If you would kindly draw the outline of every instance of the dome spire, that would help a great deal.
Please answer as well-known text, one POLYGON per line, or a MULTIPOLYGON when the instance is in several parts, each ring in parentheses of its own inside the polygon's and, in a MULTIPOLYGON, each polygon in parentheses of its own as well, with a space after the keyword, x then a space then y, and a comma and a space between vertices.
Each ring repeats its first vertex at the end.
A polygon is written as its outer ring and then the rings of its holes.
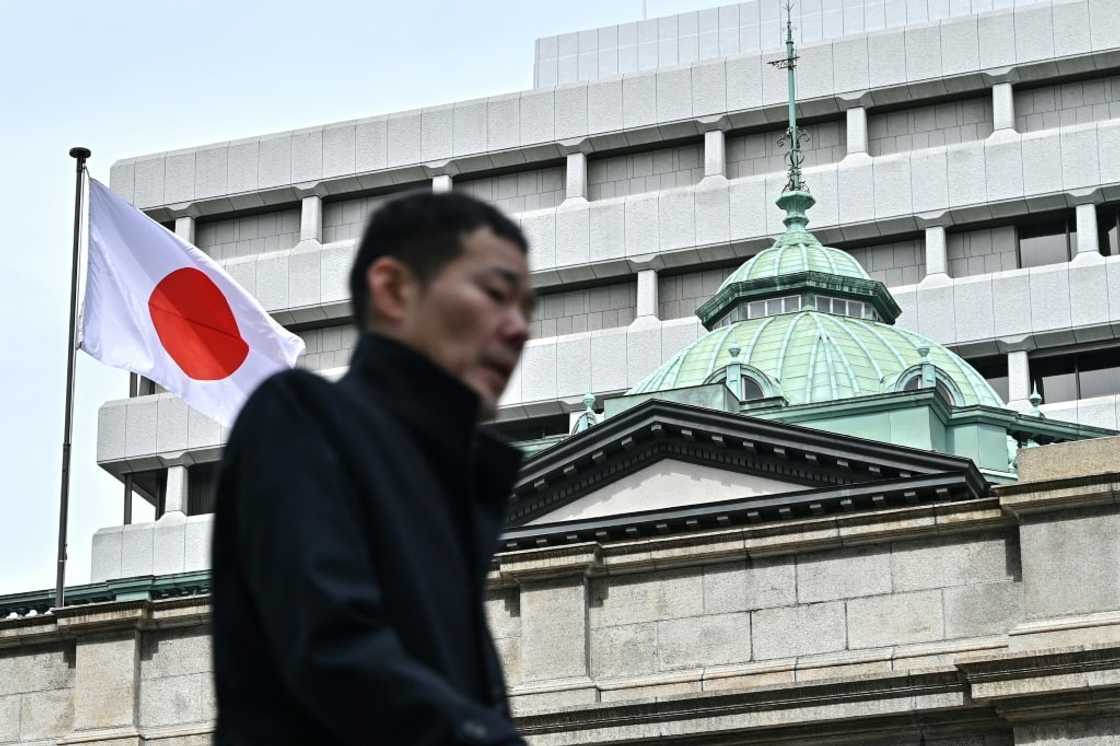
POLYGON ((798 60, 792 34, 792 0, 786 0, 785 7, 787 13, 786 34, 786 57, 769 63, 778 69, 787 69, 788 93, 788 123, 786 132, 779 142, 784 145, 788 145, 789 151, 786 158, 788 163, 787 169, 788 179, 782 194, 777 201, 778 206, 787 214, 783 221, 787 228, 787 232, 804 230, 808 223, 807 211, 816 203, 802 177, 801 168, 804 158, 801 149, 801 144, 808 134, 799 128, 797 122, 796 64, 798 60))

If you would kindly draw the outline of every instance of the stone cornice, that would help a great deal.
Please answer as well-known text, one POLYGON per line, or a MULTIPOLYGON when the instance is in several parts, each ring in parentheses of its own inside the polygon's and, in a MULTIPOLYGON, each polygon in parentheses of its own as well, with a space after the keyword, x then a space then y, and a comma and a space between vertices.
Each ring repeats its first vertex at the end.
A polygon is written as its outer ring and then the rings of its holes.
MULTIPOLYGON (((671 535, 654 535, 636 539, 579 543, 541 548, 530 538, 521 549, 499 553, 492 562, 489 580, 491 587, 511 586, 539 571, 544 576, 621 574, 721 562, 730 558, 762 558, 934 536, 1005 529, 1015 524, 1001 509, 993 497, 963 501, 835 515, 827 517, 768 522, 750 526, 701 530, 671 535)), ((558 538, 578 537, 580 532, 572 531, 558 538)))
MULTIPOLYGON (((669 735, 683 739, 738 734, 752 743, 807 734, 810 728, 832 723, 827 733, 838 737, 873 731, 881 737, 893 729, 920 729, 931 738, 944 725, 971 721, 973 727, 1006 727, 1006 720, 1019 721, 1035 718, 1091 714, 1120 707, 1120 648, 1113 646, 1086 646, 1063 649, 1013 653, 985 651, 951 664, 921 671, 847 675, 840 673, 834 678, 757 686, 731 693, 703 688, 691 694, 649 697, 616 704, 611 702, 524 711, 517 718, 519 727, 538 744, 558 744, 574 730, 580 732, 580 743, 602 744, 652 740, 669 735)), ((636 690, 691 681, 688 672, 628 681, 636 690)), ((776 661, 769 668, 776 672, 789 667, 788 662, 776 661)))
POLYGON ((1074 510, 1079 508, 1120 504, 1120 474, 1106 473, 1087 476, 1004 485, 995 488, 1001 508, 1021 521, 1047 512, 1074 510))
POLYGON ((102 602, 67 607, 40 615, 0 620, 0 649, 18 646, 70 640, 83 636, 108 632, 175 628, 206 624, 210 617, 210 599, 208 595, 154 601, 143 599, 102 602))
POLYGON ((1060 649, 1002 654, 956 663, 969 686, 971 699, 976 702, 993 704, 1004 718, 1014 721, 1090 715, 1120 710, 1120 648, 1113 645, 1089 645, 1060 649))

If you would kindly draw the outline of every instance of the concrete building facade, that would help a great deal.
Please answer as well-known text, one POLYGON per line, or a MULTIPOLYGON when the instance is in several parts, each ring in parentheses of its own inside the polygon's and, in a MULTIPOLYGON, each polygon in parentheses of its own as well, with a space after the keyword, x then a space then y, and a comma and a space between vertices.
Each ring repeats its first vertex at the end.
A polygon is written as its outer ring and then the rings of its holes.
MULTIPOLYGON (((930 486, 931 503, 894 505, 888 495, 847 517, 785 514, 776 523, 692 525, 654 537, 622 524, 563 544, 534 533, 530 547, 513 539, 495 562, 489 611, 521 721, 536 743, 612 743, 678 735, 697 743, 820 742, 820 723, 837 723, 833 743, 1101 743, 1120 736, 1114 698, 1115 583, 1107 565, 1115 551, 1115 440, 1024 450, 1017 483, 948 497, 930 486), (1061 470, 1064 450, 1090 465, 1047 477, 1030 468, 1061 470)), ((786 130, 786 73, 766 64, 778 56, 779 4, 766 0, 538 40, 533 90, 129 159, 112 165, 111 188, 212 255, 276 317, 308 342, 301 365, 337 376, 355 344, 345 280, 363 220, 384 200, 407 189, 463 190, 502 205, 527 232, 541 310, 495 427, 534 449, 560 442, 589 409, 609 408, 706 332, 694 312, 784 227, 775 201, 787 180, 778 139, 786 130)), ((793 17, 799 40, 799 113, 808 130, 803 173, 815 199, 810 229, 852 257, 894 297, 900 326, 968 360, 1012 411, 1045 414, 1049 420, 1120 429, 1120 39, 1120 15, 1110 0, 801 0, 793 17)), ((205 588, 215 468, 227 432, 170 395, 142 385, 137 396, 104 404, 99 417, 98 462, 158 506, 155 523, 105 527, 94 537, 92 583, 74 598, 106 603, 36 618, 37 596, 4 599, 10 644, 1 665, 29 667, 31 644, 47 678, 18 675, 0 700, 29 718, 0 739, 111 743, 204 743, 213 713, 205 651, 205 588), (106 672, 120 707, 91 700, 97 671, 106 672)), ((688 480, 726 478, 670 466, 649 477, 665 491, 688 480)))

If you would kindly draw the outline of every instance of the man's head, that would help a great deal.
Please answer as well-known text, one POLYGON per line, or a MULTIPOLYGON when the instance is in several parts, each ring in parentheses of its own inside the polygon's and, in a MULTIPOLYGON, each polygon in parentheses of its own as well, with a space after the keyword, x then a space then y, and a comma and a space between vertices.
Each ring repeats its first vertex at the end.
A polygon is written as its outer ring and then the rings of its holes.
POLYGON ((415 192, 390 201, 376 211, 365 229, 349 279, 355 320, 361 332, 374 331, 412 347, 472 389, 480 398, 483 418, 492 416, 528 337, 528 325, 535 298, 529 284, 526 240, 519 227, 492 205, 459 193, 415 192))

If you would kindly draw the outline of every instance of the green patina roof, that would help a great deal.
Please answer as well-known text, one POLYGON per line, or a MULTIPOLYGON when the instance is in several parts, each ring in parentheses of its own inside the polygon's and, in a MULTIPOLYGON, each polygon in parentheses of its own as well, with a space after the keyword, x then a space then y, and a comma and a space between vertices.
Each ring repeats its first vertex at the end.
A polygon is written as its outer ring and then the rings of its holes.
POLYGON ((743 264, 722 283, 720 290, 738 282, 768 278, 804 272, 811 272, 864 279, 870 279, 863 267, 850 255, 842 250, 822 245, 812 234, 804 230, 795 230, 784 233, 773 246, 762 251, 743 264))
POLYGON ((740 347, 738 362, 764 374, 790 405, 814 403, 878 394, 895 389, 900 375, 923 362, 919 348, 929 347, 928 361, 958 389, 954 392, 955 406, 983 405, 1003 408, 1003 402, 981 375, 955 354, 919 334, 884 323, 807 310, 738 322, 708 333, 672 358, 628 392, 638 394, 701 385, 732 361, 730 348, 740 347))

